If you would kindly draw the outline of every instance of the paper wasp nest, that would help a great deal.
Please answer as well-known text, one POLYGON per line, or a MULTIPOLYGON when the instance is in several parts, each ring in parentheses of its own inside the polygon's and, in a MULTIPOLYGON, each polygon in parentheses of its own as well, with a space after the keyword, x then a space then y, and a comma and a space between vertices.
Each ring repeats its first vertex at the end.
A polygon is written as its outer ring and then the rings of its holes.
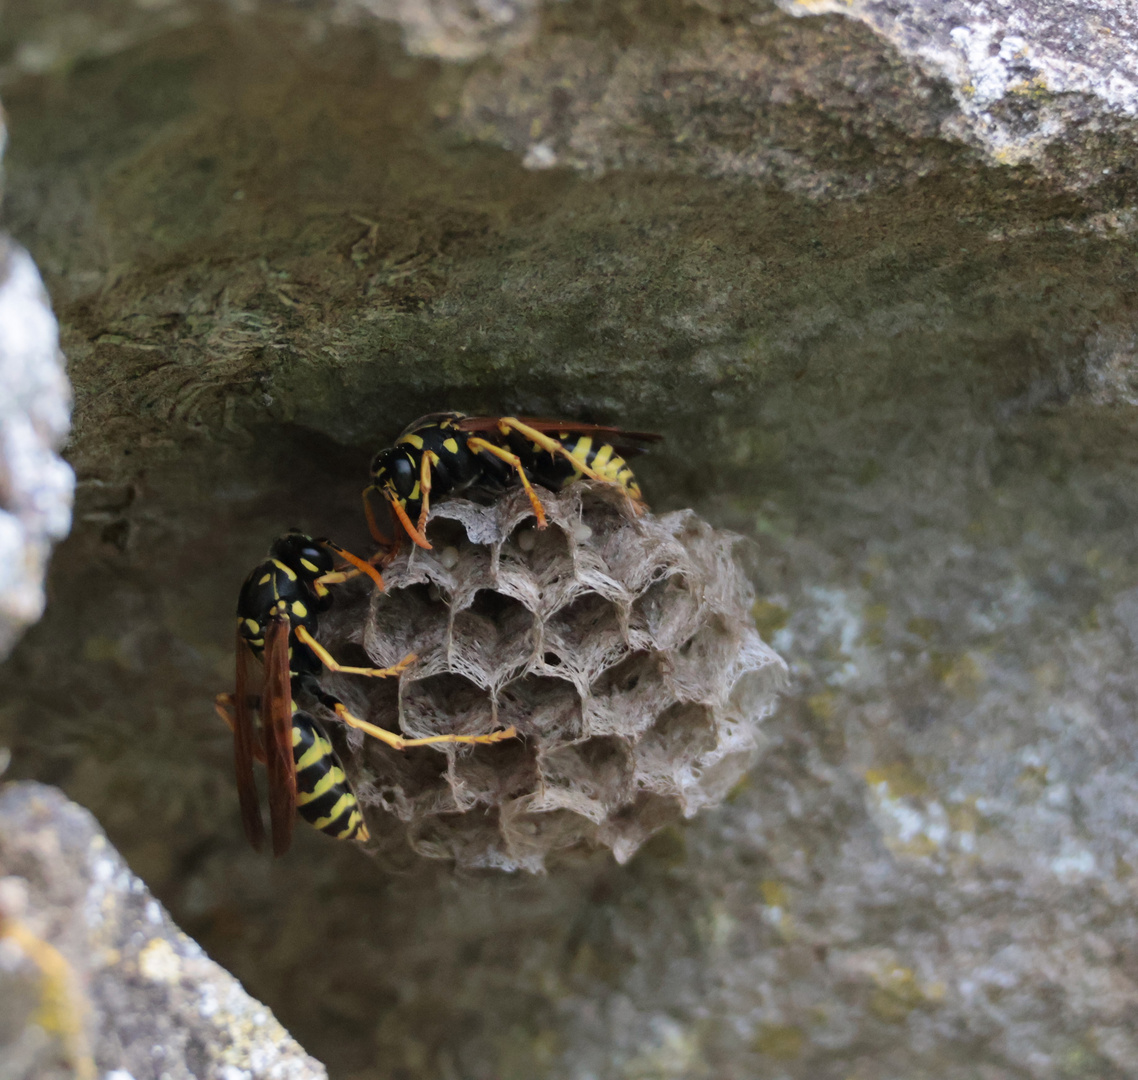
POLYGON ((752 588, 731 556, 736 536, 715 531, 689 511, 636 517, 623 495, 606 486, 578 482, 559 494, 541 491, 550 526, 539 532, 521 490, 487 506, 456 499, 435 507, 426 532, 434 550, 406 549, 384 573, 388 591, 346 590, 325 622, 324 641, 343 662, 355 662, 351 643, 364 646, 372 663, 385 667, 414 651, 420 660, 397 681, 338 676, 333 686, 364 719, 412 737, 448 732, 475 734, 514 724, 522 738, 489 746, 425 748, 399 753, 351 732, 343 756, 375 835, 392 832, 393 815, 405 823, 413 849, 463 865, 539 871, 550 852, 581 845, 606 845, 622 863, 657 829, 721 800, 754 760, 758 724, 772 709, 787 668, 762 641, 751 620, 752 588))

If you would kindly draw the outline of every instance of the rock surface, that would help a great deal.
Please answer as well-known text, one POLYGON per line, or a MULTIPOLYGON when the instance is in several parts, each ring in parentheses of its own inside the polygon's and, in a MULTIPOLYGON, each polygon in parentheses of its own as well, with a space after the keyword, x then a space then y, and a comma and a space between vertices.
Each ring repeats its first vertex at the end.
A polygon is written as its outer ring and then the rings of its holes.
POLYGON ((971 4, 965 37, 954 5, 852 3, 839 14, 746 4, 402 5, 384 25, 352 6, 57 3, 6 6, 7 221, 49 283, 76 389, 77 527, 54 562, 49 610, 4 668, 0 731, 17 775, 55 781, 91 809, 153 892, 342 1078, 656 1078, 1114 1080, 1134 1074, 1136 750, 1138 288, 1132 240, 1138 197, 1125 11, 1103 5, 971 4), (240 835, 228 739, 210 697, 233 686, 232 611, 238 585, 272 538, 294 523, 366 551, 359 501, 370 455, 414 417, 439 407, 602 419, 666 435, 637 469, 656 512, 686 509, 751 538, 759 629, 791 664, 792 694, 763 726, 764 756, 725 805, 654 837, 625 865, 581 855, 542 878, 454 874, 392 842, 379 863, 304 829, 279 864, 249 857, 240 835), (25 43, 64 40, 50 63, 16 64, 25 43))
POLYGON ((35 265, 27 252, 0 234, 0 480, 0 657, 5 657, 23 629, 41 616, 45 600, 43 584, 52 543, 66 536, 70 526, 74 476, 71 468, 56 453, 69 428, 70 392, 59 347, 57 325, 35 265))
POLYGON ((327 1072, 290 1038, 266 1007, 249 997, 234 978, 205 956, 200 947, 182 934, 142 882, 129 871, 89 814, 48 786, 21 782, 0 787, 0 950, 0 996, 4 1012, 0 1038, 0 1063, 10 1080, 94 1080, 95 1076, 141 1080, 322 1080, 327 1072))

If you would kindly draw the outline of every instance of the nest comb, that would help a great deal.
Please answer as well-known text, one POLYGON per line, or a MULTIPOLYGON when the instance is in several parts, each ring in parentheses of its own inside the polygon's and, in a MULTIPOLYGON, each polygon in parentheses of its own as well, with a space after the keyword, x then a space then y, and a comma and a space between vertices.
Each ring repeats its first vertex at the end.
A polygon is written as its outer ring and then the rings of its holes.
POLYGON ((773 707, 787 670, 782 660, 761 641, 752 621, 753 590, 731 555, 737 536, 714 530, 690 511, 637 516, 625 496, 608 485, 580 482, 559 493, 541 492, 550 526, 538 531, 525 493, 519 490, 488 506, 455 499, 434 506, 426 532, 434 550, 406 549, 384 572, 387 591, 345 589, 324 621, 321 638, 337 657, 362 647, 373 664, 386 667, 414 651, 420 658, 398 681, 334 677, 335 689, 360 717, 413 738, 446 732, 477 734, 514 724, 522 738, 487 746, 448 746, 397 753, 353 731, 337 741, 374 835, 391 834, 397 817, 415 851, 465 866, 540 871, 551 854, 580 846, 606 846, 623 863, 657 829, 721 801, 754 760, 758 725, 773 707))

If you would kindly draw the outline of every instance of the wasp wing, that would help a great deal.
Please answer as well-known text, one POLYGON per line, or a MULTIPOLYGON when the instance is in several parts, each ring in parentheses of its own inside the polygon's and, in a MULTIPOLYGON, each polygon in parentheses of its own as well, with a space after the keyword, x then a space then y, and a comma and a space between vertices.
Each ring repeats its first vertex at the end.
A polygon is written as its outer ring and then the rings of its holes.
POLYGON ((434 426, 446 421, 457 421, 462 418, 463 414, 451 412, 437 412, 422 415, 404 428, 396 438, 396 443, 407 435, 416 432, 421 428, 428 426, 434 426))
POLYGON ((274 616, 266 627, 264 657, 264 686, 261 698, 261 723, 269 791, 270 818, 274 855, 283 855, 290 846, 296 811, 296 785, 295 766, 292 748, 292 701, 289 668, 289 643, 290 623, 286 616, 274 616))
POLYGON ((247 838, 255 850, 261 850, 265 837, 264 827, 252 764, 257 748, 248 684, 248 668, 249 647, 238 632, 236 643, 236 682, 233 703, 233 723, 236 778, 243 826, 247 838))
MULTIPOLYGON (((545 434, 564 432, 582 436, 595 436, 612 445, 615 451, 626 458, 642 453, 646 448, 639 444, 659 442, 663 437, 658 433, 630 431, 614 426, 585 423, 581 422, 529 417, 515 417, 523 424, 545 434)), ((461 430, 473 432, 498 431, 502 417, 486 416, 471 416, 463 418, 456 423, 461 430)))

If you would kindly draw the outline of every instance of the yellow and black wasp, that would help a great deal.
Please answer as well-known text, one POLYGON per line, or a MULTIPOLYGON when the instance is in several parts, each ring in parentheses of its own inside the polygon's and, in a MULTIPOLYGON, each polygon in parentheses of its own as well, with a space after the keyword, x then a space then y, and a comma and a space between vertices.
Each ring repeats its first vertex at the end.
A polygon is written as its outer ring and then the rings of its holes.
POLYGON ((275 540, 267 560, 255 567, 243 584, 237 604, 236 677, 235 693, 217 696, 217 711, 233 730, 238 793, 245 833, 257 851, 264 843, 264 828, 252 765, 256 759, 266 766, 274 854, 281 855, 288 849, 297 811, 316 828, 337 838, 367 840, 368 833, 356 798, 333 747, 316 718, 299 707, 297 699, 310 699, 330 710, 341 720, 396 749, 443 743, 492 743, 517 736, 514 727, 479 736, 445 735, 407 739, 355 717, 339 698, 324 689, 317 678, 323 670, 381 678, 397 675, 416 659, 413 653, 389 669, 341 666, 317 640, 318 616, 333 603, 329 588, 362 571, 382 587, 382 580, 374 567, 331 542, 293 531, 275 540), (248 657, 259 659, 264 670, 260 694, 251 693, 248 657), (333 553, 343 558, 355 570, 334 570, 333 553), (252 715, 255 710, 260 717, 259 734, 252 715))
POLYGON ((639 509, 645 506, 641 492, 627 458, 644 450, 642 444, 659 440, 659 434, 625 431, 615 427, 533 418, 470 416, 454 412, 430 414, 415 421, 398 437, 394 445, 375 454, 370 466, 372 482, 363 492, 365 512, 374 539, 383 542, 370 502, 371 491, 380 491, 406 534, 420 547, 431 548, 424 534, 431 499, 470 487, 501 489, 519 481, 529 496, 539 528, 546 527, 545 511, 533 487, 534 482, 555 491, 584 476, 619 486, 639 509))

